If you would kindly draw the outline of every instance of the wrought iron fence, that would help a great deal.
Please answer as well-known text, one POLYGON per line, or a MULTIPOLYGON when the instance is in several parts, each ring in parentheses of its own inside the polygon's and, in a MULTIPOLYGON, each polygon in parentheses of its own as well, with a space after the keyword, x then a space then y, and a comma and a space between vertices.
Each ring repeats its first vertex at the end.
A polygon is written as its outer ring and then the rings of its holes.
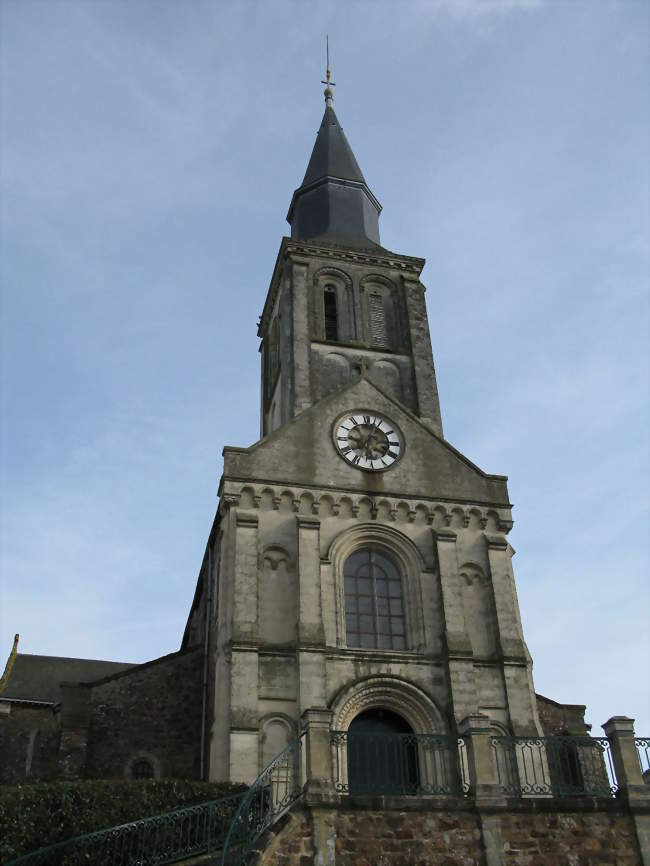
POLYGON ((223 845, 221 861, 222 866, 240 866, 245 863, 255 844, 264 831, 272 825, 301 795, 303 784, 303 764, 301 759, 303 735, 292 741, 265 769, 256 780, 242 799, 232 820, 223 845))
POLYGON ((583 795, 612 797, 618 789, 612 758, 609 739, 584 736, 517 737, 497 736, 491 738, 496 765, 498 781, 506 793, 518 796, 566 796, 583 795))
POLYGON ((454 736, 431 734, 356 733, 333 731, 331 737, 333 757, 335 791, 357 795, 463 795, 469 790, 465 739, 454 736))
POLYGON ((181 808, 162 814, 76 837, 38 850, 10 861, 6 866, 101 866, 161 866, 187 857, 221 849, 233 817, 246 794, 242 793, 218 800, 181 808))
POLYGON ((650 784, 650 738, 635 738, 635 744, 643 778, 646 784, 650 784))

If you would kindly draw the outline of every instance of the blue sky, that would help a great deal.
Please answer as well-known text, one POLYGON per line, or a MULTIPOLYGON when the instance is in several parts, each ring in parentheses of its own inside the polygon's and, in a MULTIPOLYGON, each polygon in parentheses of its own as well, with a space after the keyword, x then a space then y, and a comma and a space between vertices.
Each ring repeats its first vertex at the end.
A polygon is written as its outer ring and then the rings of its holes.
POLYGON ((521 610, 538 692, 557 700, 585 704, 595 734, 611 714, 636 716, 638 731, 650 733, 648 604, 648 285, 649 5, 643 0, 403 0, 399 2, 204 2, 200 0, 1 0, 1 330, 2 496, 0 655, 6 655, 18 630, 23 652, 143 661, 178 648, 214 511, 223 444, 247 446, 258 438, 259 363, 256 329, 293 190, 302 179, 322 113, 324 33, 329 32, 337 112, 369 184, 385 208, 380 221, 382 243, 392 250, 426 258, 425 283, 446 438, 486 471, 507 474, 516 523, 511 535, 521 610))

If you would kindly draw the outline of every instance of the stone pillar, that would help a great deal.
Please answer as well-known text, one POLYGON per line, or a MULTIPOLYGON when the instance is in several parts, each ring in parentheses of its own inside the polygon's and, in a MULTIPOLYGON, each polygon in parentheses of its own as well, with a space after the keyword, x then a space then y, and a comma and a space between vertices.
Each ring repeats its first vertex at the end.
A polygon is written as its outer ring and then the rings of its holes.
POLYGON ((459 724, 459 734, 467 739, 467 754, 470 783, 470 791, 476 798, 493 797, 502 797, 503 793, 498 781, 496 764, 494 752, 490 741, 492 735, 489 716, 481 713, 475 713, 465 717, 459 724))
POLYGON ((233 589, 234 598, 232 635, 234 642, 256 640, 258 628, 258 516, 249 513, 237 511, 235 517, 235 555, 233 589))
POLYGON ((503 668, 509 714, 514 734, 520 736, 538 736, 542 733, 538 717, 535 694, 532 678, 532 662, 523 638, 523 633, 509 546, 504 535, 484 533, 490 569, 498 632, 498 637, 503 657, 503 668))
POLYGON ((485 714, 475 713, 464 718, 459 725, 459 733, 467 739, 467 757, 470 780, 470 794, 474 796, 476 809, 479 816, 486 866, 503 866, 504 858, 500 816, 499 812, 505 807, 505 799, 503 791, 499 784, 494 750, 491 744, 490 718, 485 714))
POLYGON ((634 719, 623 716, 614 716, 602 725, 606 735, 610 742, 615 773, 620 792, 634 791, 636 787, 641 792, 646 790, 635 743, 634 719))
POLYGON ((321 606, 320 545, 320 522, 317 516, 306 515, 297 515, 298 541, 299 616, 298 623, 298 637, 301 645, 324 645, 324 633, 321 606))
POLYGON ((472 645, 466 631, 462 593, 456 551, 457 534, 450 530, 434 530, 439 568, 445 629, 445 639, 454 716, 458 722, 465 717, 477 711, 478 705, 474 675, 472 645))
POLYGON ((304 748, 305 752, 306 788, 307 793, 320 794, 333 792, 333 774, 331 734, 332 711, 325 707, 314 707, 304 711, 301 718, 305 732, 304 748))
POLYGON ((258 740, 258 702, 259 656, 257 643, 258 639, 258 515, 238 510, 235 517, 232 640, 230 665, 229 768, 229 780, 250 783, 257 777, 259 771, 258 740))
POLYGON ((312 404, 311 394, 310 367, 311 357, 309 309, 309 297, 312 289, 308 284, 309 260, 292 257, 291 299, 292 303, 292 351, 290 399, 290 417, 294 417, 312 404))
POLYGON ((424 295, 424 288, 416 274, 404 274, 403 279, 415 379, 419 413, 423 421, 427 422, 437 435, 443 436, 439 400, 424 295))
POLYGON ((613 764, 619 789, 619 795, 627 799, 634 823, 643 866, 650 866, 650 792, 644 782, 635 742, 634 719, 623 716, 614 716, 602 725, 611 746, 613 764))

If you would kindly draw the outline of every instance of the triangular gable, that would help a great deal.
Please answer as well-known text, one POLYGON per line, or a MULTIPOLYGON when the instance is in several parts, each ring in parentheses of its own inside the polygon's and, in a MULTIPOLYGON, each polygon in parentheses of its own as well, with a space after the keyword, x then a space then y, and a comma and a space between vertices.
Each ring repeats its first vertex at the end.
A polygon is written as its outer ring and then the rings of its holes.
POLYGON ((508 505, 506 477, 486 474, 444 440, 437 436, 426 424, 364 376, 355 382, 329 395, 248 449, 225 447, 224 479, 262 481, 291 486, 311 486, 362 491, 372 495, 383 495, 434 498, 508 505), (400 428, 405 444, 403 456, 392 468, 384 472, 363 472, 350 465, 340 457, 333 445, 332 436, 333 424, 343 413, 364 410, 385 414, 400 428))

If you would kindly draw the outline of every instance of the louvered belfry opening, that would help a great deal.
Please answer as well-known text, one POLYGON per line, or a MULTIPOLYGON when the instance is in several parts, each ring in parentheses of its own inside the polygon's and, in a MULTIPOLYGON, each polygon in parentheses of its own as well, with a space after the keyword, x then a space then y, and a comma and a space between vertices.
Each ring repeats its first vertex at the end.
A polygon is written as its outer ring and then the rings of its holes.
POLYGON ((373 345, 384 346, 387 344, 386 323, 383 298, 381 294, 372 292, 368 295, 369 314, 370 336, 373 345))

